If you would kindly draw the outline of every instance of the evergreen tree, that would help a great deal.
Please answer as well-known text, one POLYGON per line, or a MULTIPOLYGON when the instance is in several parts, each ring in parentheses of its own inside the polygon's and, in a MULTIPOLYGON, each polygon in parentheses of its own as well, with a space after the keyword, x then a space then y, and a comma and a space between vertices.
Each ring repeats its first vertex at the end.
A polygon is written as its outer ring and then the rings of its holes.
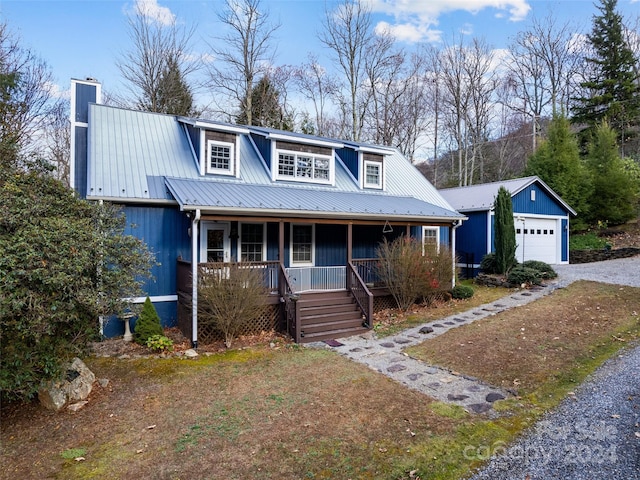
POLYGON ((621 15, 616 12, 617 0, 601 0, 598 8, 600 15, 594 16, 592 32, 587 36, 593 54, 584 58, 589 68, 589 78, 580 85, 587 93, 576 100, 573 112, 573 123, 588 124, 591 133, 603 120, 607 119, 612 128, 616 131, 622 146, 631 132, 640 122, 640 90, 635 68, 638 61, 625 39, 621 15))
POLYGON ((241 110, 244 105, 251 105, 251 115, 248 115, 246 111, 242 110, 236 118, 236 122, 240 124, 248 124, 251 118, 251 125, 273 128, 290 131, 294 130, 292 119, 285 116, 284 112, 280 104, 280 93, 274 86, 268 76, 263 76, 253 88, 251 92, 251 102, 244 100, 241 104, 241 110))
POLYGON ((593 139, 589 145, 587 159, 587 166, 591 175, 593 188, 590 200, 590 210, 589 220, 593 223, 600 221, 615 225, 624 223, 634 217, 638 200, 637 193, 637 186, 625 168, 622 158, 619 156, 616 141, 616 133, 605 121, 597 127, 593 139))
POLYGON ((494 203, 494 213, 495 237, 494 241, 495 253, 495 259, 498 273, 504 274, 508 272, 516 262, 515 256, 516 250, 516 245, 515 230, 511 196, 510 192, 504 187, 500 187, 494 203))
POLYGON ((578 213, 578 218, 572 224, 573 229, 585 228, 588 215, 588 200, 591 190, 591 182, 587 171, 581 159, 578 144, 575 136, 571 133, 569 121, 563 116, 555 116, 549 124, 547 137, 529 159, 525 172, 526 175, 537 175, 578 213))
POLYGON ((186 82, 185 78, 180 68, 179 62, 172 57, 167 59, 166 63, 159 80, 157 95, 157 111, 162 113, 185 116, 198 116, 194 109, 192 92, 190 87, 186 82))

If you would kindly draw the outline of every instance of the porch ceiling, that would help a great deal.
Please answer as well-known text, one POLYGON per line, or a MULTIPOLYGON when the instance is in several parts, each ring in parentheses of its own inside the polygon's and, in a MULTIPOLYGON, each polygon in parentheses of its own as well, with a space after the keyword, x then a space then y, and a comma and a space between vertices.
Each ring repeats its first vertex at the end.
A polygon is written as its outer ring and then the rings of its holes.
POLYGON ((271 186, 234 183, 224 183, 202 180, 189 180, 173 178, 165 178, 166 185, 183 210, 191 210, 200 209, 203 214, 232 215, 258 215, 315 218, 366 220, 417 222, 436 221, 447 222, 467 218, 459 213, 410 197, 403 197, 384 194, 346 192, 305 188, 287 185, 277 185, 271 186))

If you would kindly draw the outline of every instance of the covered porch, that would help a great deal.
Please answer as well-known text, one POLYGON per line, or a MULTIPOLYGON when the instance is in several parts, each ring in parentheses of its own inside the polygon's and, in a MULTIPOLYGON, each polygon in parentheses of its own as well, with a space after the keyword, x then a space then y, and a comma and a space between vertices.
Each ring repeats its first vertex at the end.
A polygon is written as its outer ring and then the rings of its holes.
MULTIPOLYGON (((222 272, 231 265, 260 270, 264 285, 268 289, 266 314, 253 325, 253 332, 274 329, 287 332, 297 342, 308 342, 343 337, 365 332, 373 326, 372 319, 376 304, 385 309, 390 306, 389 291, 381 285, 376 273, 376 247, 384 239, 392 240, 401 235, 424 239, 424 225, 417 222, 398 221, 289 218, 207 215, 194 212, 191 216, 192 261, 177 260, 178 323, 184 334, 189 336, 196 347, 198 339, 197 298, 198 278, 222 272)), ((448 241, 452 236, 453 224, 439 223, 428 228, 445 231, 437 236, 448 241)))

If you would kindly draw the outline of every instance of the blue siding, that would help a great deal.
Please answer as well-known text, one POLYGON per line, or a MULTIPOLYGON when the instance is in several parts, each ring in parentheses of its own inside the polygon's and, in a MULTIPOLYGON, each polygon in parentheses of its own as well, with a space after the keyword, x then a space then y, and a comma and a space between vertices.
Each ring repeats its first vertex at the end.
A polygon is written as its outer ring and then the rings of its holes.
MULTIPOLYGON (((176 302, 156 302, 154 306, 161 320, 162 327, 172 327, 176 325, 177 313, 177 306, 176 302)), ((124 322, 114 316, 105 321, 103 329, 104 336, 108 338, 124 335, 124 322)), ((137 318, 132 318, 130 321, 130 326, 132 333, 134 330, 137 318)))
POLYGON ((279 260, 278 256, 279 252, 279 223, 267 223, 267 261, 275 261, 279 260))
POLYGON ((403 235, 406 231, 404 227, 394 227, 393 232, 387 233, 383 233, 383 225, 353 225, 353 240, 352 255, 354 259, 373 258, 377 257, 377 247, 386 237, 388 241, 392 241, 399 236, 403 235))
POLYGON ((568 219, 562 219, 561 222, 561 261, 566 263, 569 259, 569 238, 568 219))
POLYGON ((561 204, 560 204, 552 197, 538 184, 534 183, 517 194, 512 197, 513 212, 532 214, 557 215, 568 215, 568 213, 561 204), (535 189, 535 201, 531 201, 531 191, 535 189))
POLYGON ((250 135, 264 160, 268 168, 272 169, 271 154, 271 141, 263 136, 252 133, 250 135))
MULTIPOLYGON (((157 265, 152 268, 152 279, 147 281, 143 286, 144 295, 152 296, 176 295, 176 260, 180 256, 188 261, 191 257, 191 245, 188 230, 191 224, 188 218, 176 208, 167 208, 127 206, 124 210, 127 221, 126 233, 137 237, 145 242, 151 251, 155 254, 157 265)), ((176 302, 155 302, 154 304, 164 326, 175 326, 177 319, 176 302)))
POLYGON ((354 178, 359 179, 358 170, 358 152, 350 148, 346 148, 337 149, 336 152, 344 164, 354 177, 354 178))
MULTIPOLYGON (((440 244, 449 247, 451 246, 450 233, 450 227, 442 227, 442 225, 439 229, 440 240, 440 244)), ((456 234, 457 236, 457 231, 456 234)))
POLYGON ((192 145, 195 153, 198 160, 202 157, 202 152, 200 152, 200 129, 195 128, 191 125, 187 125, 187 132, 189 136, 192 145))
POLYGON ((331 266, 346 265, 347 257, 347 225, 316 224, 315 231, 315 266, 331 266))
POLYGON ((74 177, 74 183, 73 188, 77 191, 80 198, 86 198, 87 190, 87 136, 88 132, 86 127, 82 126, 75 126, 73 134, 75 138, 74 177))
POLYGON ((75 119, 76 122, 88 123, 88 111, 89 103, 96 103, 97 97, 97 84, 90 84, 76 83, 76 91, 75 106, 76 104, 75 119))
POLYGON ((468 220, 464 221, 460 227, 456 231, 456 254, 462 262, 468 253, 473 255, 473 263, 479 263, 484 255, 488 252, 487 237, 487 218, 488 212, 484 211, 482 212, 476 212, 466 213, 468 220))

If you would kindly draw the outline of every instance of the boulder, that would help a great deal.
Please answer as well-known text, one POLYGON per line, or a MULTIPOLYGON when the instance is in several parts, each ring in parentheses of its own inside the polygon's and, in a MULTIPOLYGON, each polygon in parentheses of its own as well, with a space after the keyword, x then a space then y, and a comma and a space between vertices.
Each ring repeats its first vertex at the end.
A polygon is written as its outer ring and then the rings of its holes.
POLYGON ((61 379, 44 382, 38 393, 38 397, 41 404, 46 408, 51 410, 58 411, 66 405, 70 403, 75 403, 84 401, 90 394, 95 380, 95 376, 79 358, 74 358, 72 362, 67 366, 61 379))

